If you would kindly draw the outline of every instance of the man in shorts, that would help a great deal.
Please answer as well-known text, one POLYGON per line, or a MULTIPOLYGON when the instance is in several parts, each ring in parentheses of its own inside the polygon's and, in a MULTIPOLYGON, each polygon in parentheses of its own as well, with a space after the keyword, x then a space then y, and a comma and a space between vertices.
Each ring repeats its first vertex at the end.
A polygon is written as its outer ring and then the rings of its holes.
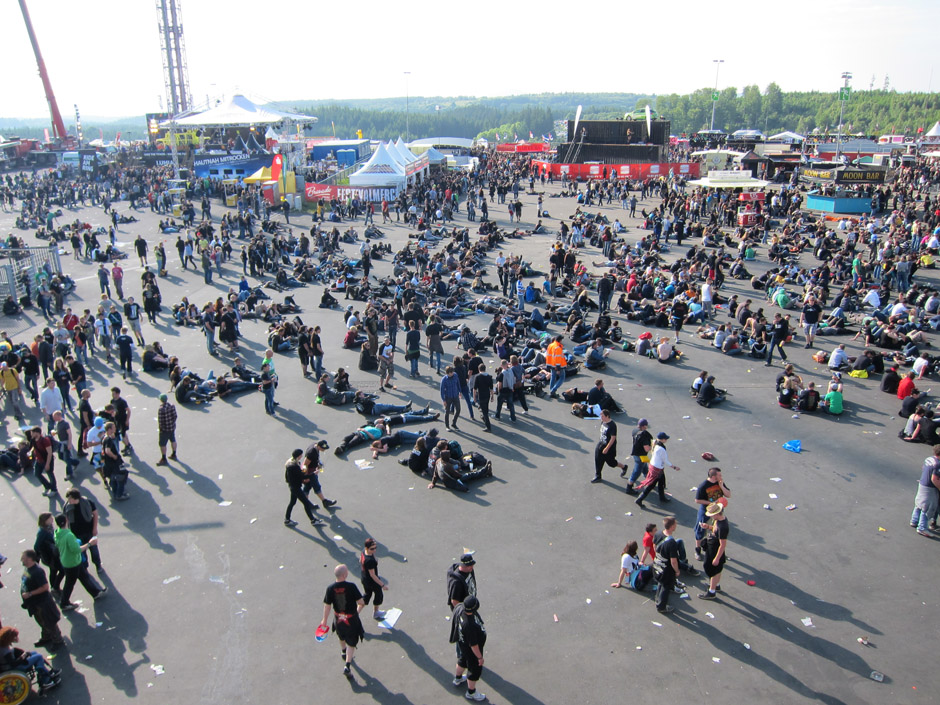
POLYGON ((483 651, 486 640, 486 630, 482 619, 478 613, 480 602, 475 596, 469 596, 454 609, 451 621, 451 631, 450 642, 456 644, 457 663, 453 684, 456 688, 464 683, 468 684, 465 699, 476 701, 485 701, 486 696, 476 690, 477 683, 481 676, 484 662, 483 651))
POLYGON ((172 452, 170 459, 177 460, 177 442, 175 434, 177 419, 177 413, 175 405, 169 402, 166 394, 159 395, 160 405, 158 408, 158 443, 161 453, 161 459, 155 464, 159 466, 166 466, 168 463, 166 452, 167 444, 170 444, 172 452))
POLYGON ((358 587, 353 583, 348 581, 348 568, 341 563, 334 570, 335 582, 327 588, 324 599, 323 617, 320 626, 326 628, 331 609, 334 613, 333 629, 340 641, 344 662, 343 673, 347 678, 351 678, 351 666, 357 646, 364 633, 359 614, 366 604, 358 587))
POLYGON ((802 309, 800 323, 803 329, 806 339, 806 343, 805 348, 809 349, 813 346, 814 340, 818 326, 819 320, 822 312, 822 308, 813 295, 807 297, 802 309))
POLYGON ((378 356, 378 373, 380 381, 380 389, 384 390, 386 386, 391 389, 397 389, 392 383, 392 379, 394 371, 394 358, 395 348, 391 341, 391 337, 385 336, 383 344, 379 347, 378 356))

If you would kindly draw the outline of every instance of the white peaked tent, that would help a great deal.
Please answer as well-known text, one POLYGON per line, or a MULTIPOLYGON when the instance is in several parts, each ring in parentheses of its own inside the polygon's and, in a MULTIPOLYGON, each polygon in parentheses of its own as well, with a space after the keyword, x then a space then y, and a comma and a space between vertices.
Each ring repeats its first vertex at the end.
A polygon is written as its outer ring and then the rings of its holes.
POLYGON ((414 157, 408 158, 399 148, 395 142, 389 141, 386 146, 389 153, 397 162, 403 166, 406 166, 414 161, 414 157))
MULTIPOLYGON (((177 127, 230 127, 258 125, 279 123, 285 121, 297 123, 310 122, 317 122, 316 117, 280 111, 269 107, 263 107, 253 102, 244 96, 236 94, 227 102, 205 111, 174 120, 177 127)), ((168 125, 169 121, 162 123, 168 125)))
POLYGON ((403 188, 407 180, 404 167, 389 152, 384 144, 380 144, 366 164, 357 171, 349 176, 349 182, 351 186, 373 186, 403 188))
POLYGON ((432 146, 427 149, 424 153, 428 157, 429 164, 433 164, 437 165, 441 164, 445 164, 447 160, 446 155, 440 152, 432 146))
POLYGON ((940 120, 924 135, 923 141, 930 143, 936 143, 940 142, 940 120))
POLYGON ((409 162, 414 161, 418 158, 416 155, 410 151, 408 147, 400 136, 395 144, 395 145, 398 150, 407 158, 408 158, 409 162))
POLYGON ((804 142, 805 137, 794 132, 790 131, 785 131, 780 133, 773 135, 768 138, 768 141, 789 143, 804 142))

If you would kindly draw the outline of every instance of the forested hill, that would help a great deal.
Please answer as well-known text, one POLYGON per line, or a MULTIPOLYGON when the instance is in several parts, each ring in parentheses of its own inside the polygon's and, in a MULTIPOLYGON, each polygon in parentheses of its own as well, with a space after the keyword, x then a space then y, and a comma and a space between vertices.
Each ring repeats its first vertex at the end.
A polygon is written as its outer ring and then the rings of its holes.
MULTIPOLYGON (((329 101, 295 100, 278 101, 275 107, 306 112, 320 118, 312 134, 351 138, 360 129, 365 137, 376 139, 440 136, 495 139, 497 133, 502 141, 528 138, 530 131, 537 140, 544 135, 565 136, 559 121, 573 118, 578 105, 582 105, 584 119, 618 118, 648 104, 670 121, 672 134, 690 133, 709 128, 713 103, 711 88, 703 88, 689 94, 645 95, 633 93, 551 93, 493 97, 453 96, 420 96, 377 99, 349 99, 329 101)), ((840 105, 837 93, 807 92, 784 92, 773 82, 762 91, 758 86, 730 87, 720 90, 715 106, 715 127, 725 130, 758 129, 769 135, 786 129, 804 133, 837 129, 840 105)), ((916 135, 919 127, 928 130, 940 117, 940 93, 900 93, 890 90, 853 90, 845 104, 845 130, 852 133, 916 135)), ((89 140, 101 135, 110 140, 119 130, 126 139, 141 139, 147 135, 142 116, 111 120, 96 117, 85 122, 85 135, 89 140)), ((26 137, 41 137, 47 120, 0 119, 1 134, 16 134, 26 137)), ((74 133, 74 124, 66 127, 74 133)))

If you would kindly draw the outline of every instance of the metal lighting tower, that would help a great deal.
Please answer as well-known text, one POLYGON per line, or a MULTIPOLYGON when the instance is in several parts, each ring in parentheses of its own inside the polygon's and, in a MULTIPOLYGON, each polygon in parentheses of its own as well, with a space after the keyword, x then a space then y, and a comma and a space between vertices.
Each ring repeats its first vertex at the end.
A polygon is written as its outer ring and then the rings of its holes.
POLYGON ((191 99, 181 17, 180 0, 156 0, 157 12, 167 99, 167 109, 174 117, 191 109, 191 99))
POLYGON ((724 60, 712 60, 716 65, 716 72, 715 87, 712 96, 712 109, 710 127, 710 131, 714 130, 715 107, 718 100, 718 77, 721 63, 724 63, 724 60))
POLYGON ((839 89, 840 111, 839 123, 837 129, 837 148, 835 158, 836 162, 840 159, 841 149, 844 108, 845 103, 849 98, 851 90, 849 83, 852 77, 851 72, 842 72, 842 78, 845 84, 839 89))

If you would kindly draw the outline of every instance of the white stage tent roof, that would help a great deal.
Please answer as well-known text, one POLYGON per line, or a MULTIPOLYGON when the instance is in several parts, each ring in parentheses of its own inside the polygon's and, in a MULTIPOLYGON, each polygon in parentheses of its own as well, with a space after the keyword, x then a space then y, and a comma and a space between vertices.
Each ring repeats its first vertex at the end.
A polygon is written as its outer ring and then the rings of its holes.
MULTIPOLYGON (((303 122, 317 122, 317 117, 281 111, 268 107, 263 107, 253 102, 244 96, 236 94, 227 102, 205 111, 180 118, 172 122, 178 127, 232 127, 258 125, 269 125, 285 121, 298 123, 303 122)), ((165 121, 162 125, 168 125, 172 121, 165 121)))

